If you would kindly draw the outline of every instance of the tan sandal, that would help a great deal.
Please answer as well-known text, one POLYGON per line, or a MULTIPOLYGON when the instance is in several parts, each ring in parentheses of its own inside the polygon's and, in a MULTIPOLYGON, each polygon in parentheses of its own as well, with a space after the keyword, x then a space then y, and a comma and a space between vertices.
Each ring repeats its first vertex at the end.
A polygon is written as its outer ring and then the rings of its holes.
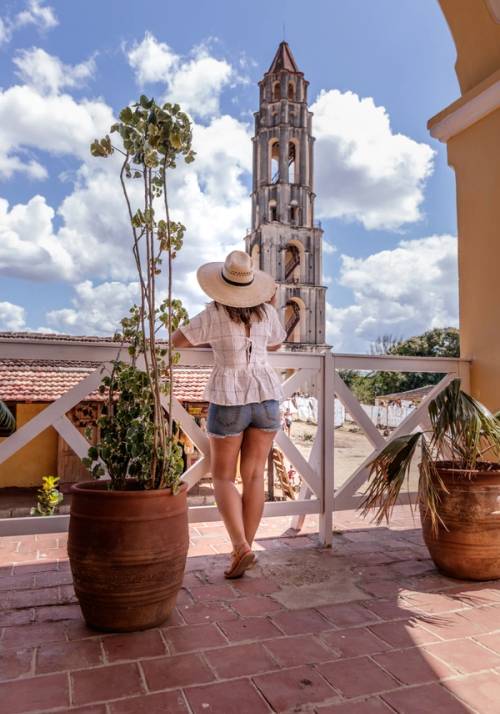
POLYGON ((233 553, 233 559, 230 568, 223 572, 226 579, 233 579, 239 578, 244 574, 246 570, 250 569, 256 564, 256 557, 252 550, 249 547, 241 552, 235 551, 233 553))

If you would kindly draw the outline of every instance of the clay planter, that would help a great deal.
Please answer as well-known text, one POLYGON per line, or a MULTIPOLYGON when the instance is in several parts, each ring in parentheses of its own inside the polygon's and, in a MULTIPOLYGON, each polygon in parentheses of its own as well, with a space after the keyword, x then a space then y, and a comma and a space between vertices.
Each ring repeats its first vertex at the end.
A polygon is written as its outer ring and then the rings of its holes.
POLYGON ((439 462, 438 471, 449 493, 441 492, 440 514, 448 529, 440 527, 437 535, 433 534, 430 521, 420 503, 424 539, 434 563, 445 574, 456 578, 468 580, 487 580, 500 578, 500 470, 498 464, 484 464, 485 469, 469 472, 453 468, 452 462, 439 462))
POLYGON ((186 490, 174 496, 167 490, 131 491, 109 491, 101 480, 76 484, 72 488, 72 497, 68 544, 68 551, 76 594, 86 622, 90 627, 106 631, 122 632, 146 629, 160 624, 166 620, 174 608, 177 595, 182 583, 189 541, 188 530, 186 490))

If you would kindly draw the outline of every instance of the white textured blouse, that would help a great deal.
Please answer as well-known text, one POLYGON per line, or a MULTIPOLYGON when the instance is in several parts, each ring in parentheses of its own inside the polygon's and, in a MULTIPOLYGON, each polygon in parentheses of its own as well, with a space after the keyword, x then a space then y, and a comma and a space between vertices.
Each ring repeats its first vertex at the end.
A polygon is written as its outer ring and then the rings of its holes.
POLYGON ((196 345, 210 343, 214 353, 214 367, 206 386, 204 398, 211 403, 225 405, 239 405, 258 402, 271 399, 282 400, 283 394, 279 377, 268 361, 267 346, 277 345, 284 341, 286 333, 280 322, 275 308, 269 304, 265 304, 266 316, 260 321, 252 318, 248 338, 244 325, 235 323, 222 306, 217 307, 211 302, 206 308, 191 319, 189 323, 180 328, 191 344, 196 345))

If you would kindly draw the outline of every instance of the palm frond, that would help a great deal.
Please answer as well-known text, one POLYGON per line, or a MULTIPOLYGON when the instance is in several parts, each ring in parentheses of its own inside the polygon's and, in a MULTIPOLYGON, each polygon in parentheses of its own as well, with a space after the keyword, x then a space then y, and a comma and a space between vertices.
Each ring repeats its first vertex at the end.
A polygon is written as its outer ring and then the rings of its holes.
POLYGON ((0 400, 0 428, 13 432, 15 429, 15 419, 11 412, 7 406, 4 402, 0 400))
POLYGON ((490 413, 482 404, 460 389, 460 380, 455 379, 445 389, 430 402, 428 408, 433 434, 431 442, 431 450, 435 453, 437 460, 452 460, 457 462, 461 468, 472 471, 485 449, 500 458, 500 420, 490 413))
POLYGON ((431 427, 429 436, 419 433, 398 437, 389 443, 370 464, 369 484, 360 508, 364 516, 373 508, 377 510, 375 518, 377 523, 389 518, 405 480, 409 475, 410 464, 419 439, 423 445, 418 488, 421 508, 430 519, 433 531, 446 526, 440 514, 441 501, 447 490, 443 480, 439 474, 439 462, 449 462, 458 471, 471 472, 478 468, 486 468, 481 462, 486 454, 500 462, 500 412, 494 415, 482 404, 460 389, 460 379, 454 379, 429 403, 428 410, 431 427))
POLYGON ((422 455, 418 488, 421 507, 425 513, 430 519, 433 533, 437 534, 440 525, 447 530, 447 528, 439 513, 439 508, 442 498, 443 492, 448 492, 438 470, 430 448, 425 439, 422 439, 422 455))
POLYGON ((371 509, 376 509, 376 513, 374 518, 377 523, 381 523, 384 518, 388 521, 401 491, 404 481, 408 480, 411 462, 418 444, 423 437, 421 431, 413 434, 400 436, 389 442, 373 461, 369 465, 370 469, 368 486, 366 490, 360 507, 363 516, 366 516, 371 509))

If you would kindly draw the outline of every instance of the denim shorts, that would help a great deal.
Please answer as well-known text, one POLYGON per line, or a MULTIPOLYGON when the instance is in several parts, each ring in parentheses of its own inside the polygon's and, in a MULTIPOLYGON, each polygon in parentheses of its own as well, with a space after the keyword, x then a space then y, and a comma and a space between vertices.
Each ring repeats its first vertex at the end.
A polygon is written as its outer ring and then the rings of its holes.
POLYGON ((279 400, 266 400, 262 402, 242 405, 221 405, 210 403, 208 411, 207 430, 209 436, 217 437, 234 436, 240 435, 249 426, 267 431, 278 431, 281 425, 279 405, 279 400))

